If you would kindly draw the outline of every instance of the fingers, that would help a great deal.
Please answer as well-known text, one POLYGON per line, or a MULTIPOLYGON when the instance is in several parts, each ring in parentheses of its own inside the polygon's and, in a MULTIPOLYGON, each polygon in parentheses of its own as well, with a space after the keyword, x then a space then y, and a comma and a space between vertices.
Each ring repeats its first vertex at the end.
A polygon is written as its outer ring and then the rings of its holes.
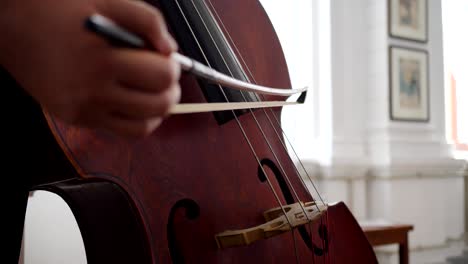
POLYGON ((150 118, 166 115, 172 105, 178 102, 180 98, 180 88, 178 82, 180 75, 180 65, 167 57, 162 56, 152 52, 128 50, 116 50, 113 55, 113 62, 116 79, 118 85, 108 90, 104 90, 100 92, 102 102, 111 110, 123 116, 135 119, 150 118))
POLYGON ((74 122, 86 127, 104 129, 125 137, 145 137, 152 133, 162 122, 170 107, 178 101, 180 96, 179 87, 172 87, 159 94, 152 95, 144 92, 136 91, 120 86, 114 86, 102 91, 113 90, 105 96, 96 96, 89 102, 87 107, 83 107, 81 112, 74 122))
POLYGON ((136 89, 129 88, 122 85, 110 85, 107 87, 100 87, 100 91, 89 99, 87 106, 82 108, 83 111, 79 114, 79 118, 78 122, 87 127, 95 127, 105 129, 126 137, 143 137, 147 136, 160 125, 170 108, 180 100, 180 88, 177 82, 175 84, 160 91, 150 93, 136 89))
POLYGON ((154 7, 141 1, 123 0, 114 0, 112 1, 102 1, 103 3, 98 7, 103 14, 107 16, 121 26, 145 38, 161 53, 167 55, 177 50, 177 44, 168 32, 165 21, 161 13, 154 7))
POLYGON ((105 130, 114 134, 128 138, 140 138, 148 136, 153 133, 156 128, 160 126, 163 121, 163 117, 156 117, 144 119, 130 119, 117 114, 105 112, 94 112, 88 111, 87 113, 82 115, 80 122, 82 126, 95 129, 100 129, 105 130))
POLYGON ((122 86, 116 87, 111 91, 104 97, 98 99, 100 103, 105 109, 105 111, 123 117, 136 120, 156 118, 157 117, 165 117, 172 106, 178 102, 180 98, 180 89, 177 83, 161 92, 155 93, 150 93, 142 92, 122 86))
POLYGON ((153 52, 145 51, 123 50, 116 50, 113 55, 113 62, 116 78, 119 83, 131 89, 136 89, 141 91, 145 91, 149 93, 156 93, 173 86, 178 83, 180 75, 180 65, 176 62, 167 57, 158 54, 153 52))

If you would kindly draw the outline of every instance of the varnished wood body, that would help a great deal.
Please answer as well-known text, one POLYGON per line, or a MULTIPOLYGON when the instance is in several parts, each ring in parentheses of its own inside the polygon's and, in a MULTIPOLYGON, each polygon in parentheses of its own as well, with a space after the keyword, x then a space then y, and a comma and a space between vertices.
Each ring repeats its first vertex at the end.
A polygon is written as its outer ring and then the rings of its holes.
MULTIPOLYGON (((123 139, 102 131, 88 130, 69 126, 46 114, 49 126, 66 155, 82 178, 98 178, 111 181, 122 187, 129 195, 137 207, 145 229, 154 263, 293 263, 298 259, 302 263, 349 263, 350 258, 359 263, 376 263, 375 256, 363 233, 343 203, 331 206, 326 214, 314 224, 306 227, 307 233, 311 235, 314 246, 323 252, 322 256, 314 255, 297 230, 254 243, 248 246, 221 250, 217 248, 214 235, 228 229, 241 229, 261 224, 263 220, 262 212, 279 206, 269 186, 258 173, 259 165, 237 123, 233 120, 220 126, 211 113, 195 114, 170 116, 149 138, 133 141, 123 139), (328 230, 320 235, 318 230, 328 230)), ((289 75, 280 45, 273 28, 258 1, 248 0, 211 1, 227 29, 243 59, 259 84, 275 87, 290 87, 289 75)), ((303 186, 289 157, 275 131, 281 131, 271 111, 257 110, 254 116, 250 113, 241 116, 239 120, 260 161, 270 160, 278 167, 284 168, 283 178, 287 177, 300 200, 305 202, 314 200, 303 186), (260 126, 268 141, 263 137, 260 126)), ((181 79, 182 102, 205 102, 205 98, 193 76, 183 75, 181 79)), ((279 186, 278 180, 270 168, 264 167, 282 204, 298 202, 297 197, 290 198, 279 186)), ((96 221, 112 221, 112 219, 96 219, 96 221)), ((275 111, 278 121, 280 112, 275 111)))

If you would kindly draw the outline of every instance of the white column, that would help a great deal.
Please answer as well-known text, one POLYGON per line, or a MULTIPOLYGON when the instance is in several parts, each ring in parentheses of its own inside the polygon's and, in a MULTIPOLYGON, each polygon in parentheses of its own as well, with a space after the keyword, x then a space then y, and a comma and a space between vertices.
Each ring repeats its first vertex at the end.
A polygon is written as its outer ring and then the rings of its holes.
POLYGON ((313 159, 308 161, 307 166, 312 173, 319 176, 321 191, 327 201, 344 201, 353 212, 357 219, 367 219, 367 199, 365 178, 368 162, 365 130, 366 124, 366 98, 368 62, 368 42, 366 38, 366 0, 335 0, 333 1, 314 1, 315 21, 314 33, 316 46, 315 45, 314 84, 315 94, 314 98, 315 126, 314 134, 315 142, 310 147, 313 159))

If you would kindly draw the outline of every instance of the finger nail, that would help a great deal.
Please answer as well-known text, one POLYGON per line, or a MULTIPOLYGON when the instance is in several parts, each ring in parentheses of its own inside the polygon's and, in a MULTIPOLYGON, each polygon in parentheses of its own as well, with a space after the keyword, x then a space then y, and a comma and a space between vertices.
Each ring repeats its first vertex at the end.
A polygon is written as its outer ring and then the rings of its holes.
POLYGON ((159 40, 159 47, 160 52, 167 54, 171 53, 177 50, 178 46, 176 42, 173 38, 169 33, 165 33, 159 40))
POLYGON ((170 52, 175 51, 178 49, 178 45, 174 38, 170 35, 168 33, 168 39, 171 50, 172 51, 170 52))

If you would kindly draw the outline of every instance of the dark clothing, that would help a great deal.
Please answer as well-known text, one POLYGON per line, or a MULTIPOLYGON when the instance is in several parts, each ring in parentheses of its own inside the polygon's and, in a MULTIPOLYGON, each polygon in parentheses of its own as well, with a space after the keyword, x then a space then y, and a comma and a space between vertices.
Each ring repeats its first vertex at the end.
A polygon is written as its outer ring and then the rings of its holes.
MULTIPOLYGON (((64 171, 57 159, 61 152, 47 125, 40 107, 16 82, 4 69, 0 66, 0 85, 2 93, 1 111, 2 117, 1 137, 3 154, 1 159, 2 171, 2 203, 8 205, 2 211, 2 245, 8 245, 2 247, 2 260, 7 260, 1 263, 18 263, 21 246, 27 201, 30 190, 36 185, 61 179, 70 176, 69 171, 64 171)), ((62 155, 61 159, 66 158, 62 155)))
POLYGON ((0 67, 0 83, 3 101, 1 105, 2 120, 1 139, 3 142, 2 169, 3 173, 2 178, 2 184, 4 191, 2 192, 4 204, 8 205, 2 216, 2 226, 5 230, 2 236, 2 245, 7 245, 3 254, 0 255, 6 259, 6 263, 18 263, 21 246, 23 228, 28 196, 31 183, 31 159, 30 153, 34 152, 34 146, 28 146, 30 142, 27 131, 29 127, 31 116, 27 117, 31 109, 23 108, 27 104, 23 104, 28 97, 11 76, 4 70, 0 67))

